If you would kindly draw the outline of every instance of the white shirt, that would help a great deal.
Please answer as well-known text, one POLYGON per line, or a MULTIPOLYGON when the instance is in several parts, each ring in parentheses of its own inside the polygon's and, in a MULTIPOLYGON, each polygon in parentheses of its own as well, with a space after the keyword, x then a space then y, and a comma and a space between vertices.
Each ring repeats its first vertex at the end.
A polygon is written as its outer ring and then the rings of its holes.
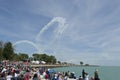
POLYGON ((12 76, 13 75, 8 75, 7 77, 6 75, 6 80, 11 80, 12 76))
POLYGON ((6 69, 6 68, 3 68, 2 73, 7 70, 6 69))
POLYGON ((85 80, 89 80, 89 75, 86 75, 85 80))

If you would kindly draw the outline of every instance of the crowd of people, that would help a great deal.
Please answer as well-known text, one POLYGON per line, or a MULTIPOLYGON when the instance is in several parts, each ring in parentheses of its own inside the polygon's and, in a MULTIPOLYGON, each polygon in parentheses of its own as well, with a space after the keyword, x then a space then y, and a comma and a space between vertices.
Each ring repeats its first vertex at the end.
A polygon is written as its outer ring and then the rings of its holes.
MULTIPOLYGON (((74 80, 72 79, 77 80, 89 80, 89 77, 88 72, 87 74, 83 68, 82 74, 83 75, 78 78, 76 77, 74 72, 66 71, 68 72, 57 72, 52 69, 47 68, 43 67, 37 68, 33 68, 29 66, 25 66, 22 64, 16 64, 18 65, 14 64, 9 64, 11 65, 1 65, 0 68, 0 80, 72 80, 70 79, 74 80)), ((92 76, 90 80, 100 80, 98 75, 98 71, 96 69, 94 75, 95 75, 94 78, 92 76)))

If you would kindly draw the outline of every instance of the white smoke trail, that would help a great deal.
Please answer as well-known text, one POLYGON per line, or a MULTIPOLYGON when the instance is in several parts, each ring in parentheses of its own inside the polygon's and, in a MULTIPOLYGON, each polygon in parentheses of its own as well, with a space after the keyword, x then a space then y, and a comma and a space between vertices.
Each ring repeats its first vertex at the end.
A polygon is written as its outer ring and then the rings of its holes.
POLYGON ((54 37, 59 37, 60 34, 62 34, 65 28, 65 22, 66 24, 65 18, 60 17, 56 17, 54 18, 46 25, 42 28, 36 37, 36 41, 39 41, 40 37, 50 26, 56 22, 58 22, 58 26, 57 31, 54 32, 56 32, 56 36, 54 37))
MULTIPOLYGON (((48 24, 43 27, 37 35, 36 38, 36 43, 34 43, 28 40, 23 40, 17 41, 17 42, 13 44, 13 46, 23 43, 27 43, 33 46, 37 49, 37 52, 44 52, 44 48, 45 49, 49 48, 50 50, 50 48, 53 49, 53 48, 50 47, 50 45, 54 43, 56 39, 57 41, 60 37, 60 36, 66 28, 67 24, 66 26, 66 22, 65 18, 60 17, 56 17, 52 19, 48 24), (53 40, 48 42, 50 42, 50 43, 46 45, 40 45, 42 44, 38 42, 43 39, 41 37, 45 31, 52 25, 56 22, 58 22, 58 25, 54 31, 54 33, 55 35, 53 40)), ((55 50, 56 47, 54 46, 54 51, 55 50)), ((54 52, 53 50, 53 54, 54 52)))
POLYGON ((28 40, 21 40, 16 42, 12 45, 14 46, 22 43, 27 43, 31 45, 37 49, 37 53, 39 50, 38 46, 34 43, 28 40))

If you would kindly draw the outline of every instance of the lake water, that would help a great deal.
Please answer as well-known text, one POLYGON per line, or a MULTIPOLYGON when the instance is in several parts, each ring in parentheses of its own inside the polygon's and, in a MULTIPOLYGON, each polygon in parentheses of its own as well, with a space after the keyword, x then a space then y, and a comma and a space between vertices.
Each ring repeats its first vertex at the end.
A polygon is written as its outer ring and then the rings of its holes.
POLYGON ((100 78, 100 80, 120 80, 120 67, 111 66, 107 66, 95 67, 77 67, 73 66, 75 67, 68 67, 54 68, 55 71, 60 72, 67 72, 65 71, 75 72, 75 76, 78 77, 81 75, 82 75, 82 71, 84 68, 85 72, 87 72, 89 74, 89 78, 92 76, 94 76, 94 73, 95 69, 98 69, 98 73, 100 78))

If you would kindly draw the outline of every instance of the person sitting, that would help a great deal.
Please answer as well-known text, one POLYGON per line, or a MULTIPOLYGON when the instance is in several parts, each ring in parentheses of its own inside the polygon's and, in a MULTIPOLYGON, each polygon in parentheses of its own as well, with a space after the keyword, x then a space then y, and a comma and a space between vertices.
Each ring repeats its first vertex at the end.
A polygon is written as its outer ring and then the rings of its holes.
POLYGON ((79 76, 79 80, 83 80, 82 76, 79 76))

